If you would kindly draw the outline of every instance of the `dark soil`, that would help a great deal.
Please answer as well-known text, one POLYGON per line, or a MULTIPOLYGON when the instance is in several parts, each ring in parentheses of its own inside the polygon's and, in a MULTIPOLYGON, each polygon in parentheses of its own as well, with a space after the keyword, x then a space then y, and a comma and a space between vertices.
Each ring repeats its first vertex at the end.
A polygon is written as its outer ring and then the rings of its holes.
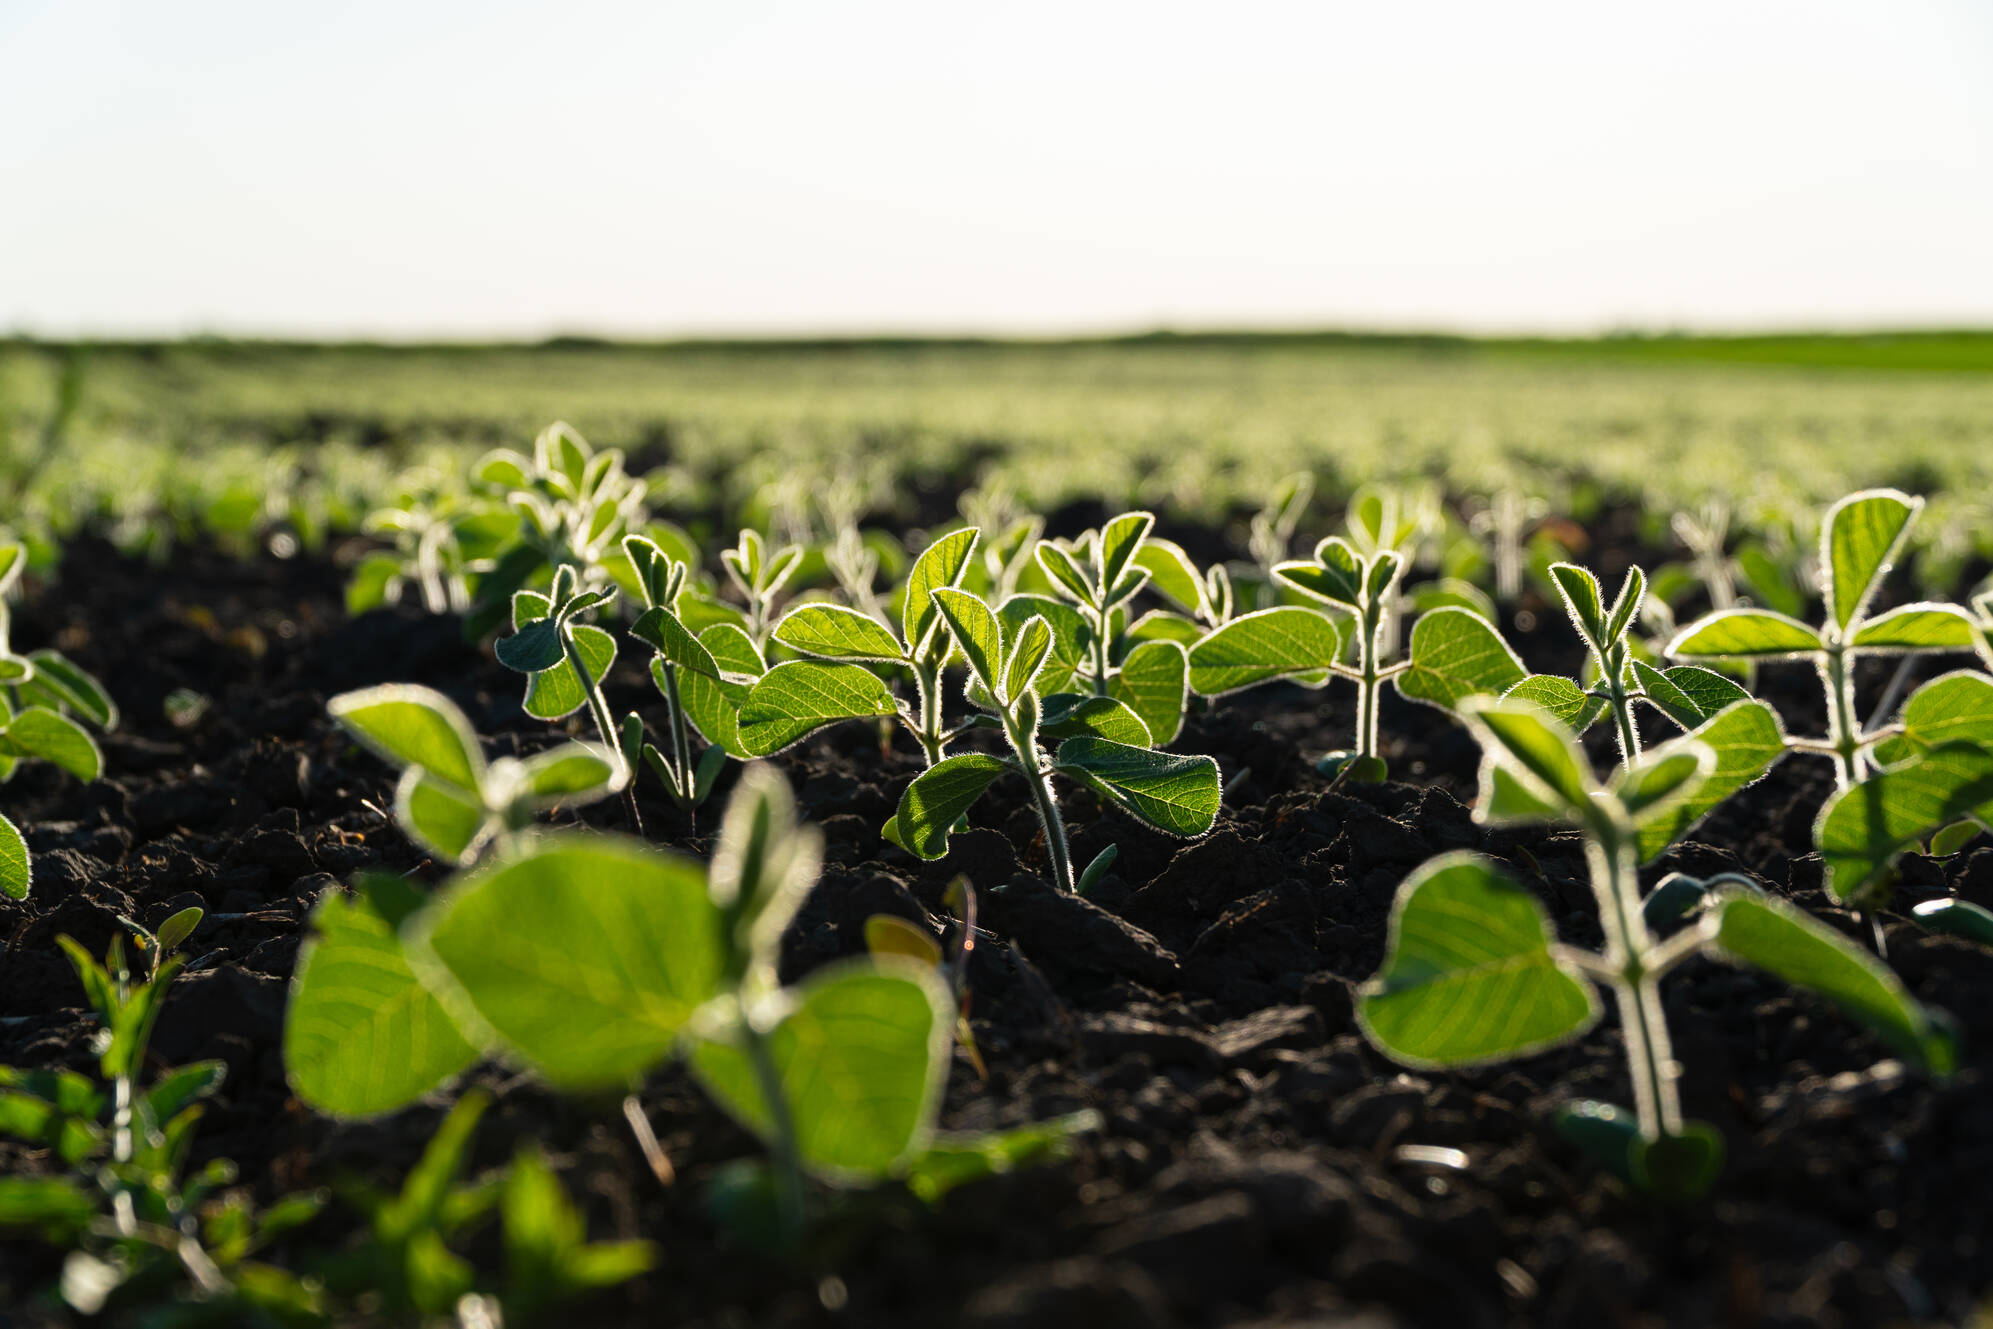
MULTIPOLYGON (((1089 901, 1051 892, 1024 790, 999 785, 947 860, 927 866, 882 843, 877 830, 918 768, 916 751, 857 724, 829 731, 777 760, 827 839, 826 872, 788 939, 788 975, 861 948, 864 918, 888 911, 936 926, 946 881, 968 872, 997 939, 975 951, 972 1012, 988 1083, 957 1053, 942 1122, 953 1129, 1005 1126, 1090 1107, 1105 1120, 1066 1160, 969 1185, 928 1212, 904 1197, 870 1196, 814 1262, 788 1267, 721 1241, 702 1206, 703 1182, 756 1146, 674 1071, 646 1087, 648 1114, 681 1175, 670 1190, 651 1182, 613 1104, 561 1099, 494 1065, 471 1076, 497 1095, 479 1138, 479 1163, 499 1164, 524 1137, 552 1150, 599 1238, 646 1235, 661 1246, 661 1268, 576 1315, 576 1324, 1011 1326, 1829 1324, 1963 1323, 1993 1288, 1993 956, 1890 922, 1891 959, 1917 996, 1956 1015, 1967 1035, 1966 1067, 1942 1087, 1908 1073, 1847 1019, 1758 975, 1698 960, 1666 987, 1687 1109, 1725 1132, 1731 1161, 1712 1198, 1686 1213, 1659 1210, 1600 1173, 1548 1130, 1550 1112, 1570 1097, 1630 1098, 1612 1021, 1568 1049, 1469 1074, 1408 1074, 1371 1050, 1352 1024, 1350 990, 1380 963, 1387 910, 1401 878, 1436 851, 1480 847, 1537 885, 1567 941, 1598 939, 1578 841, 1568 833, 1480 829, 1468 814, 1477 749, 1444 715, 1392 700, 1383 719, 1396 784, 1329 790, 1312 760, 1346 741, 1352 698, 1340 688, 1251 691, 1193 717, 1176 750, 1214 754, 1236 785, 1210 838, 1173 842, 1067 791, 1079 862, 1116 841, 1121 859, 1089 901), (1413 1144, 1462 1150, 1465 1170, 1422 1161, 1413 1144)), ((55 644, 104 678, 126 717, 104 744, 109 777, 91 787, 32 764, 0 793, 36 854, 32 900, 0 906, 0 1063, 87 1067, 92 1026, 54 936, 102 950, 122 913, 149 924, 192 902, 209 910, 153 1043, 163 1062, 220 1056, 231 1074, 201 1128, 200 1155, 233 1157, 260 1199, 356 1173, 395 1181, 417 1155, 447 1101, 358 1125, 318 1118, 287 1093, 278 1049, 286 986, 312 901, 364 866, 438 875, 387 820, 392 772, 345 742, 323 714, 328 695, 374 681, 422 681, 452 694, 499 752, 542 746, 552 736, 518 711, 519 680, 462 640, 456 623, 405 610, 344 617, 338 572, 325 561, 239 563, 190 551, 156 568, 83 541, 17 614, 16 641, 55 644), (183 686, 212 699, 204 717, 176 728, 162 703, 183 686)), ((1800 757, 1788 760, 1650 871, 1740 869, 1853 932, 1822 895, 1806 840, 1829 774, 1800 757)), ((0 1246, 0 1323, 61 1323, 30 1305, 59 1265, 42 1247, 0 1246)), ((1993 842, 1950 859, 1909 864, 1913 892, 1945 889, 1993 906, 1993 842)), ((1560 615, 1541 606, 1513 639, 1534 668, 1572 669, 1577 651, 1560 615)), ((1796 730, 1818 725, 1811 673, 1788 667, 1762 679, 1796 730)), ((641 812, 653 839, 702 852, 709 846, 647 784, 641 812)), ((337 1209, 278 1254, 299 1261, 352 1231, 337 1209)), ((1610 526, 1591 557, 1611 581, 1635 549, 1610 526)), ((646 679, 626 662, 612 680, 618 702, 656 709, 646 679)), ((0 1169, 41 1171, 47 1160, 0 1144, 0 1169)), ((590 823, 621 829, 620 803, 588 809, 590 823)))

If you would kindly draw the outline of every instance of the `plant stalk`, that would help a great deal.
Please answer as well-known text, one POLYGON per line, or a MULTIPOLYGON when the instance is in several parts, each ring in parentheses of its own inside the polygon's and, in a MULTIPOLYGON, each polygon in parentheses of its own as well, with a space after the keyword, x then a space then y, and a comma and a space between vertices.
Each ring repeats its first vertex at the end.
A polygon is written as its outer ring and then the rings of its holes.
POLYGON ((678 685, 678 666, 666 663, 662 670, 673 753, 674 773, 678 781, 682 799, 688 810, 694 806, 693 767, 690 757, 689 735, 678 685))
POLYGON ((1820 670, 1828 698, 1829 741, 1835 751, 1837 787, 1844 790, 1859 781, 1862 767, 1860 730, 1855 715, 1855 699, 1852 673, 1845 647, 1836 645, 1825 651, 1821 657, 1820 670))
POLYGON ((589 709, 604 744, 612 754, 624 779, 624 799, 626 811, 633 831, 641 837, 644 833, 641 817, 636 801, 635 784, 629 764, 623 755, 615 724, 599 685, 592 677, 567 625, 563 622, 559 635, 566 659, 576 673, 589 709))
POLYGON ((917 664, 913 667, 919 703, 919 723, 916 736, 922 747, 929 769, 936 765, 943 759, 942 710, 940 667, 927 668, 917 664))
POLYGON ((1359 758, 1377 758, 1379 719, 1378 714, 1382 676, 1378 667, 1379 644, 1378 638, 1383 616, 1381 606, 1367 603, 1360 609, 1358 640, 1358 704, 1355 735, 1356 753, 1359 758))
POLYGON ((1682 1122, 1673 1056, 1656 975, 1649 963, 1653 947, 1639 908, 1637 877, 1629 827, 1595 827, 1586 847, 1606 941, 1606 960, 1614 973, 1611 983, 1621 1016, 1637 1113, 1642 1136, 1650 1141, 1680 1133, 1682 1122))
POLYGON ((743 1013, 741 1021, 746 1048, 759 1087, 768 1107, 772 1138, 769 1145, 775 1170, 777 1212, 786 1237, 793 1241, 802 1233, 805 1223, 805 1185, 794 1120, 765 1034, 743 1013))
POLYGON ((1076 884, 1066 832, 1043 756, 1038 749, 1035 732, 1020 732, 1015 722, 1007 716, 1005 728, 1021 770, 1031 787, 1034 804, 1044 832, 1055 885, 1069 893, 1076 893, 1076 884))

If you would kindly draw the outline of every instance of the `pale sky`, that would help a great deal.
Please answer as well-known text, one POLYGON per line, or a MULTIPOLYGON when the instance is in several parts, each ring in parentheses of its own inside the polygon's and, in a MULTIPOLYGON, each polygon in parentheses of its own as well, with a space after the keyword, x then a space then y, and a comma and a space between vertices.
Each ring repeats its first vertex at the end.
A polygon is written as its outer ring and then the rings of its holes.
POLYGON ((1993 3, 1980 0, 1364 3, 801 3, 213 2, 0 0, 0 332, 537 336, 554 330, 652 334, 911 330, 1028 332, 1292 324, 1550 330, 1616 326, 1993 325, 1993 3))

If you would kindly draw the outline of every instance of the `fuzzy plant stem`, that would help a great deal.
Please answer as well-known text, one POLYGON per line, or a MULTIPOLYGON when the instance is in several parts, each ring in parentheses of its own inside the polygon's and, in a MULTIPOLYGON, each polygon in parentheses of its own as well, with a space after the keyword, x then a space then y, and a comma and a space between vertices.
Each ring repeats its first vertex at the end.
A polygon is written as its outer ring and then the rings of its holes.
POLYGON ((674 774, 677 780, 681 798, 688 809, 694 804, 693 768, 690 756, 689 734, 678 684, 678 667, 667 663, 662 670, 673 754, 674 774))
POLYGON ((745 1045, 760 1091, 768 1106, 771 1133, 770 1148, 775 1174, 777 1212, 785 1236, 791 1240, 800 1237, 805 1223, 805 1187, 795 1123, 766 1034, 743 1016, 742 1025, 745 1045))
POLYGON ((1096 624, 1094 680, 1094 695, 1103 697, 1108 695, 1111 667, 1111 643, 1109 639, 1109 626, 1112 615, 1110 610, 1100 610, 1096 624))
POLYGON ((1855 712, 1855 692, 1850 660, 1844 647, 1835 646, 1822 654, 1819 667, 1828 702, 1829 741, 1835 755, 1837 787, 1844 790, 1858 782, 1862 773, 1861 733, 1855 712))
POLYGON ((599 684, 590 673, 578 649, 572 633, 564 625, 559 635, 566 658, 581 685, 587 704, 604 744, 611 752, 624 779, 624 798, 626 811, 633 831, 639 836, 644 835, 643 826, 635 795, 635 784, 617 736, 618 732, 599 684))
POLYGON ((1658 975, 1648 964, 1653 948, 1640 910, 1632 828, 1614 826, 1588 836, 1587 853, 1607 944, 1606 962, 1620 1013, 1641 1134, 1649 1141, 1680 1133, 1682 1121, 1676 1082, 1678 1069, 1673 1056, 1658 987, 1658 975))
POLYGON ((938 764, 943 758, 941 669, 938 665, 931 668, 916 664, 914 672, 919 704, 919 723, 915 736, 921 745, 929 768, 938 764))
POLYGON ((1044 832, 1055 885, 1070 894, 1077 889, 1066 832, 1053 789, 1047 762, 1038 746, 1034 710, 1031 717, 1005 716, 1005 731, 1022 772, 1031 788, 1034 804, 1044 832), (1032 719, 1032 724, 1021 723, 1024 718, 1032 719))
POLYGON ((1379 743, 1379 706, 1383 676, 1378 665, 1383 608, 1380 604, 1367 603, 1360 609, 1358 639, 1358 702, 1355 739, 1357 757, 1377 758, 1379 743))
POLYGON ((1633 707, 1633 700, 1625 685, 1627 664, 1625 648, 1623 643, 1615 646, 1605 664, 1604 673, 1608 704, 1614 718, 1623 769, 1630 769, 1639 759, 1642 749, 1633 707))

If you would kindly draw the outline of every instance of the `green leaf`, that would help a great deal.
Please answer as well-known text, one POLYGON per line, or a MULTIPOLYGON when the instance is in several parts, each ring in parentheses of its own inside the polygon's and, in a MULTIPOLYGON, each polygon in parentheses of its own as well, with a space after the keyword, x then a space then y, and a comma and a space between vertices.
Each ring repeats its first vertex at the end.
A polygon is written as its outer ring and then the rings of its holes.
POLYGON ((1404 568, 1405 561, 1402 555, 1393 550, 1383 550, 1374 554, 1367 563, 1364 584, 1365 595, 1370 603, 1377 604, 1384 600, 1388 589, 1396 583, 1404 568))
POLYGON ((1094 604, 1095 592, 1086 574, 1068 551, 1051 540, 1040 540, 1035 552, 1037 562, 1051 580, 1081 604, 1090 605, 1094 604))
POLYGON ((1917 925, 1928 932, 1957 936, 1993 949, 1993 911, 1962 899, 1946 898, 1921 902, 1912 909, 1912 916, 1917 925))
POLYGON ((1715 763, 1700 785, 1687 798, 1647 810, 1638 820, 1638 852, 1642 863, 1650 861, 1694 828, 1720 803, 1759 778, 1785 751, 1785 737, 1775 712, 1766 703, 1750 700, 1734 703, 1687 735, 1713 752, 1715 763))
POLYGON ((657 659, 676 668, 717 678, 721 669, 710 652, 671 610, 658 606, 646 610, 628 629, 631 635, 651 647, 657 659))
POLYGON ((1363 561, 1354 548, 1341 538, 1331 536, 1316 547, 1314 562, 1293 561, 1277 564, 1273 570, 1275 579, 1316 598, 1354 610, 1361 604, 1363 591, 1363 561))
POLYGON ((961 650, 976 678, 991 695, 999 695, 1004 652, 1002 631, 997 617, 982 600, 971 594, 950 588, 936 588, 933 594, 934 602, 956 643, 961 650))
POLYGON ((1519 1057, 1564 1042, 1589 1028, 1600 1015, 1595 995, 1581 973, 1558 960, 1546 912, 1529 892, 1484 857, 1456 852, 1428 861, 1402 884, 1391 911, 1385 964, 1360 991, 1357 1016, 1367 1037, 1395 1060, 1418 1067, 1457 1066, 1519 1057))
POLYGON ((541 617, 527 623, 511 636, 498 638, 493 644, 495 653, 500 663, 513 670, 530 674, 550 669, 564 660, 560 622, 550 617, 541 617))
POLYGON ((1586 733, 1605 712, 1607 701, 1584 691, 1571 679, 1555 675, 1529 675, 1503 693, 1503 699, 1529 703, 1549 714, 1577 734, 1586 733))
POLYGON ((751 756, 764 756, 782 750, 819 729, 845 719, 898 715, 897 703, 883 681, 860 665, 801 660, 779 663, 754 684, 738 712, 738 738, 742 749, 751 756))
POLYGON ((1689 797, 1715 767, 1714 751, 1694 739, 1685 737, 1649 750, 1615 779, 1614 792, 1630 814, 1636 817, 1660 811, 1689 797))
POLYGON ((1319 686, 1339 656, 1341 642, 1333 622, 1323 612, 1293 605, 1246 614, 1221 627, 1189 649, 1189 686, 1200 695, 1216 697, 1279 678, 1293 678, 1319 686))
POLYGON ((912 1160, 905 1178, 909 1191, 929 1205, 961 1185, 1037 1162, 1058 1158, 1066 1152, 1070 1137, 1099 1129, 1102 1117, 1091 1109, 1002 1131, 939 1133, 929 1148, 912 1160))
POLYGON ((1033 690, 1041 667, 1045 664, 1054 644, 1053 631, 1043 618, 1034 616, 1018 627, 1011 635, 1015 643, 1005 664, 1003 697, 1007 700, 1014 700, 1033 690))
POLYGON ((1078 611, 1065 602, 1039 595, 1016 595, 1007 600, 997 611, 1001 638, 1010 639, 1033 617, 1042 618, 1052 631, 1053 639, 1050 657, 1041 668, 1035 686, 1042 697, 1070 689, 1074 676, 1084 667, 1090 667, 1087 652, 1094 638, 1093 630, 1078 611))
POLYGON ((409 922, 404 939, 411 965, 460 1023, 502 1043, 556 1086, 613 1089, 667 1058, 692 1011, 718 993, 728 954, 720 917, 708 897, 705 871, 698 862, 619 838, 551 835, 447 883, 435 901, 409 922))
MULTIPOLYGON (((812 1173, 830 1180, 876 1180, 893 1174, 927 1147, 949 1054, 953 1004, 935 973, 911 962, 871 960, 825 967, 794 988, 795 1006, 766 1037, 768 1053, 791 1118, 801 1161, 812 1173)), ((748 1051, 731 1043, 701 1040, 691 1049, 690 1064, 704 1086, 733 1116, 765 1139, 772 1135, 772 1116, 748 1051)))
POLYGON ((917 776, 902 795, 894 820, 898 844, 917 856, 931 861, 946 854, 948 832, 997 777, 1015 768, 1008 761, 986 754, 966 753, 944 759, 917 776))
POLYGON ((40 1178, 12 1176, 0 1178, 0 1229, 26 1229, 35 1231, 52 1241, 65 1241, 85 1228, 96 1214, 96 1197, 77 1181, 62 1177, 40 1178))
POLYGON ((1595 576, 1589 570, 1573 564, 1560 562, 1552 565, 1548 571, 1564 603, 1567 614, 1577 631, 1595 653, 1601 653, 1611 640, 1600 586, 1595 576))
POLYGON ((387 684, 334 696, 326 708, 336 721, 366 747, 397 766, 416 766, 473 794, 481 788, 486 765, 476 735, 460 709, 439 691, 411 684, 387 684))
POLYGON ((1523 664, 1492 624, 1471 610, 1447 606, 1424 613, 1412 627, 1409 643, 1410 668, 1395 678, 1395 685, 1401 694, 1451 711, 1466 697, 1475 695, 1500 696, 1525 679, 1523 664))
POLYGON ((0 814, 0 896, 15 900, 26 899, 32 884, 32 870, 29 850, 22 834, 10 819, 0 814))
POLYGON ((1827 602, 1835 625, 1844 631, 1857 618, 1883 579, 1923 501, 1894 490, 1878 489, 1849 495, 1832 506, 1823 521, 1821 540, 1821 564, 1827 571, 1827 602))
POLYGON ((785 646, 807 655, 842 661, 873 660, 900 661, 904 655, 900 644, 886 627, 870 616, 851 608, 824 603, 812 603, 798 607, 785 616, 775 629, 773 639, 785 646))
POLYGON ((1189 837, 1204 835, 1213 826, 1222 792, 1217 764, 1211 757, 1170 754, 1083 735, 1060 743, 1055 760, 1057 769, 1132 812, 1147 824, 1176 836, 1189 837))
POLYGON ((395 819, 417 843, 453 863, 464 863, 480 845, 487 834, 488 813, 481 801, 452 784, 438 779, 420 766, 407 767, 396 787, 395 819))
POLYGON ((875 914, 866 919, 864 930, 867 952, 873 956, 895 955, 910 959, 929 968, 939 968, 943 960, 943 953, 939 942, 924 928, 899 916, 890 914, 875 914))
POLYGON ((1170 743, 1180 731, 1186 699, 1188 664, 1185 648, 1173 641, 1151 641, 1135 646, 1124 660, 1118 673, 1110 680, 1109 695, 1124 702, 1143 721, 1155 745, 1170 743))
POLYGON ((1667 646, 1666 655, 1683 658, 1753 658, 1790 659, 1815 655, 1823 649, 1822 642, 1812 628, 1792 618, 1763 609, 1747 608, 1720 611, 1706 616, 1681 631, 1667 646))
POLYGON ((409 1103, 475 1063, 478 1054, 409 967, 393 925, 366 900, 327 891, 313 915, 314 931, 301 943, 282 1035, 286 1074, 294 1093, 318 1110, 340 1116, 369 1116, 391 1111, 409 1103))
POLYGON ((1122 581, 1123 574, 1134 559, 1155 522, 1154 515, 1144 510, 1120 514, 1101 529, 1099 546, 1101 555, 1102 585, 1113 587, 1122 581))
POLYGON ((1629 567, 1606 621, 1604 639, 1608 644, 1618 641, 1638 614, 1647 592, 1647 580, 1645 572, 1637 564, 1629 567))
POLYGON ((1897 607, 1859 624, 1848 640, 1857 649, 1891 653, 1971 651, 1979 644, 1979 629, 1975 619, 1955 605, 1936 603, 1916 603, 1897 607))
POLYGON ((1977 822, 1967 819, 1942 827, 1930 836, 1926 851, 1931 857, 1947 857, 1960 851, 1981 833, 1982 829, 1977 822))
POLYGON ((1635 678, 1647 700, 1685 730, 1695 728, 1734 702, 1749 699, 1749 693, 1733 681, 1713 671, 1696 666, 1678 666, 1665 670, 1658 670, 1636 659, 1631 665, 1635 678))
POLYGON ((1568 815, 1581 816, 1591 807, 1591 796, 1596 787, 1572 731, 1528 702, 1471 698, 1463 704, 1462 715, 1484 749, 1483 775, 1484 785, 1490 765, 1502 766, 1539 797, 1548 797, 1563 807, 1568 815))
POLYGON ((1645 1139, 1636 1114, 1611 1104, 1592 1100, 1576 1100, 1559 1108, 1554 1119, 1557 1131, 1600 1166, 1639 1191, 1669 1203, 1687 1203, 1704 1196, 1720 1174, 1725 1152, 1722 1134, 1704 1122, 1684 1121, 1681 1133, 1645 1139))
POLYGON ((1151 535, 1146 538, 1134 556, 1133 563, 1150 574, 1150 585, 1191 614, 1201 616, 1210 610, 1207 588, 1195 565, 1180 545, 1151 535))
POLYGON ((1825 864, 1827 890, 1838 901, 1856 900, 1889 866, 1899 854, 1920 843, 1929 832, 1969 814, 1983 822, 1993 817, 1993 752, 1970 744, 1949 743, 1931 749, 1906 762, 1889 768, 1831 796, 1821 810, 1814 837, 1825 864))
POLYGON ((163 955, 172 953, 189 937, 205 915, 205 911, 199 906, 189 906, 175 912, 160 924, 155 934, 159 952, 163 955))
MULTIPOLYGON (((563 658, 559 663, 532 675, 523 705, 527 713, 544 720, 562 719, 585 705, 587 697, 572 663, 563 658)), ((614 660, 617 648, 614 637, 606 631, 586 624, 570 623, 567 628, 592 680, 597 683, 605 676, 614 660)))
POLYGON ((73 711, 100 730, 115 729, 120 718, 117 706, 97 680, 53 649, 40 649, 30 653, 29 658, 34 668, 34 677, 23 689, 23 697, 30 702, 54 702, 60 707, 73 711))
MULTIPOLYGON (((732 623, 720 623, 707 626, 698 639, 722 673, 718 680, 692 671, 681 671, 678 680, 681 703, 688 718, 707 740, 740 761, 751 757, 738 739, 738 710, 766 669, 764 661, 745 630, 732 623)), ((655 662, 652 671, 661 691, 666 685, 655 662)))
POLYGON ((1039 727, 1039 734, 1046 739, 1057 740, 1089 734, 1134 746, 1153 747, 1154 740, 1146 725, 1126 704, 1114 697, 1084 696, 1072 694, 1058 694, 1045 699, 1039 727))
POLYGON ((1716 906, 1720 920, 1713 937, 1718 950, 1733 960, 1760 968, 1822 997, 1867 1026, 1896 1051, 1926 1071, 1942 1077, 1956 1069, 1956 1036, 1913 999, 1887 967, 1825 924, 1790 905, 1762 894, 1738 891, 1716 906))
POLYGON ((1960 670, 1935 678, 1914 691, 1904 707, 1901 720, 1904 732, 1878 744, 1873 752, 1878 762, 1891 766, 1939 745, 1958 741, 1993 747, 1993 677, 1977 671, 1960 670))
POLYGON ((940 621, 932 603, 932 593, 936 588, 958 586, 980 534, 975 527, 953 531, 940 537, 923 550, 911 569, 901 602, 901 623, 906 645, 915 653, 923 648, 930 633, 938 627, 940 621))
POLYGON ((619 768, 604 749, 592 744, 569 742, 526 758, 523 763, 527 795, 544 806, 563 801, 588 801, 614 791, 618 781, 619 768))
POLYGON ((5 737, 25 756, 43 759, 86 782, 97 779, 102 769, 102 755, 87 730, 67 716, 41 706, 29 706, 17 714, 5 728, 5 737))

